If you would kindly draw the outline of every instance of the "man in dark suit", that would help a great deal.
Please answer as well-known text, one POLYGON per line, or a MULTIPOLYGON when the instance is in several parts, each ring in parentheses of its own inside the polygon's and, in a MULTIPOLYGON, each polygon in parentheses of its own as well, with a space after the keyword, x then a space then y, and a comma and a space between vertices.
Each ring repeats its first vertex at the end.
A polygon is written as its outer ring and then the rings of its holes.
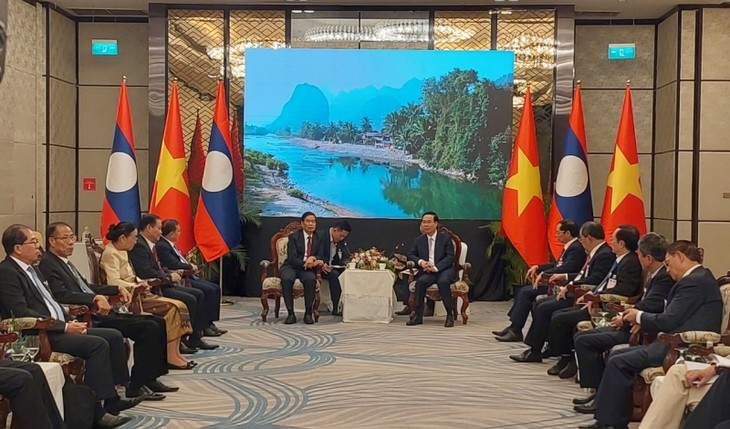
POLYGON ((348 221, 338 221, 333 227, 329 228, 328 233, 325 240, 321 240, 322 246, 320 250, 320 254, 324 262, 322 269, 322 279, 328 281, 333 305, 332 316, 341 316, 342 314, 339 309, 341 293, 341 288, 339 280, 339 276, 350 258, 350 251, 345 240, 351 231, 351 227, 348 221))
MULTIPOLYGON (((668 273, 676 282, 669 294, 666 307, 662 313, 654 314, 636 309, 626 310, 623 315, 623 321, 640 327, 642 332, 658 332, 675 333, 687 331, 704 331, 719 332, 721 328, 723 305, 719 289, 712 273, 701 265, 702 256, 696 245, 690 241, 680 240, 669 246, 665 263, 668 273)), ((595 423, 579 427, 583 429, 627 428, 629 419, 627 414, 634 378, 643 369, 661 365, 666 355, 668 347, 665 343, 656 341, 651 344, 618 350, 612 353, 609 359, 595 399, 596 403, 595 423)))
MULTIPOLYGON (((173 219, 167 219, 162 222, 162 238, 156 243, 155 248, 162 267, 168 270, 190 270, 197 271, 198 267, 188 261, 177 247, 176 243, 180 236, 181 231, 178 220, 173 219)), ((221 291, 218 285, 209 281, 203 279, 194 274, 189 280, 192 287, 197 289, 204 293, 206 307, 203 311, 211 319, 210 323, 203 331, 205 336, 220 336, 227 332, 218 328, 214 322, 220 320, 220 313, 221 291)))
POLYGON ((510 359, 519 362, 542 362, 541 350, 548 338, 551 317, 555 311, 573 306, 575 299, 573 295, 569 290, 569 286, 592 285, 597 285, 602 282, 615 260, 614 254, 604 240, 605 236, 604 230, 598 222, 585 222, 581 227, 579 240, 588 254, 587 260, 582 270, 577 273, 554 274, 549 278, 549 283, 564 282, 569 282, 567 286, 562 286, 556 295, 538 301, 532 311, 532 322, 524 343, 531 347, 519 355, 511 355, 510 359))
POLYGON ((316 230, 316 215, 311 212, 305 212, 301 217, 302 230, 291 233, 288 238, 286 259, 281 267, 280 274, 282 289, 282 293, 288 314, 284 324, 291 324, 296 323, 296 317, 294 311, 294 284, 297 278, 303 284, 305 305, 304 323, 309 324, 315 323, 312 316, 316 287, 316 269, 323 266, 324 262, 320 255, 322 245, 320 236, 316 230))
MULTIPOLYGON (((575 398, 575 411, 582 413, 593 413, 595 409, 595 390, 599 385, 605 369, 605 361, 604 354, 616 345, 628 343, 631 335, 629 324, 624 324, 620 315, 611 320, 611 326, 584 331, 578 331, 574 336, 574 345, 580 373, 580 384, 582 388, 592 389, 592 393, 586 398, 575 398)), ((651 313, 661 313, 664 309, 664 303, 674 283, 664 267, 664 262, 667 248, 669 244, 663 236, 651 232, 640 238, 637 252, 646 278, 643 298, 634 306, 639 310, 651 313)))
POLYGON ((53 298, 49 289, 33 266, 41 256, 40 244, 26 225, 15 224, 10 226, 3 232, 2 243, 7 256, 0 264, 0 315, 4 318, 23 317, 52 318, 57 321, 48 331, 49 342, 53 351, 65 353, 85 359, 85 382, 94 392, 99 403, 104 402, 104 406, 98 405, 96 415, 97 424, 103 427, 114 427, 127 422, 128 418, 118 416, 119 412, 135 406, 144 399, 145 395, 128 400, 120 399, 115 388, 115 384, 125 384, 129 381, 123 339, 120 333, 114 329, 96 328, 87 328, 86 324, 70 320, 69 316, 53 298))
POLYGON ((636 253, 640 234, 637 228, 631 225, 620 225, 614 232, 609 240, 609 246, 617 257, 604 279, 591 291, 577 299, 576 303, 583 306, 579 308, 567 308, 556 311, 551 318, 549 336, 550 350, 553 356, 559 356, 560 360, 548 370, 548 375, 558 375, 562 378, 570 378, 575 376, 577 368, 573 354, 573 332, 577 322, 591 320, 590 312, 591 304, 585 304, 585 297, 590 295, 613 294, 627 297, 639 295, 641 288, 641 280, 642 268, 636 253))
POLYGON ((159 278, 168 282, 161 288, 163 296, 183 302, 188 308, 193 328, 193 332, 187 339, 183 339, 184 349, 181 345, 181 352, 186 353, 200 349, 208 350, 217 348, 220 346, 207 343, 202 339, 203 331, 211 322, 205 311, 206 307, 204 293, 197 289, 184 287, 179 285, 183 278, 177 271, 163 270, 157 257, 156 244, 160 241, 162 234, 162 222, 158 216, 151 214, 145 214, 141 218, 138 228, 139 234, 136 245, 129 253, 129 259, 137 276, 143 279, 159 278))
POLYGON ((40 261, 40 269, 47 280, 56 301, 65 304, 85 305, 97 310, 93 317, 95 326, 115 329, 134 341, 134 365, 131 371, 130 383, 126 393, 126 397, 136 397, 148 392, 147 400, 161 400, 166 397, 160 393, 178 391, 177 387, 168 387, 156 379, 167 373, 166 341, 166 328, 164 319, 153 315, 136 315, 119 313, 110 308, 107 296, 122 295, 123 302, 129 302, 130 296, 126 289, 104 285, 92 285, 87 282, 69 259, 74 250, 75 234, 68 224, 61 222, 55 222, 48 225, 46 232, 47 250, 40 261))
POLYGON ((10 400, 10 405, 12 412, 12 427, 21 428, 50 429, 62 429, 66 427, 60 414, 43 371, 41 367, 35 363, 11 361, 2 359, 0 363, 0 395, 10 400))
POLYGON ((449 235, 438 231, 438 215, 431 210, 423 214, 420 226, 422 234, 415 239, 413 246, 408 255, 408 260, 416 264, 420 269, 416 279, 415 292, 415 316, 405 324, 409 326, 419 325, 423 323, 423 307, 427 288, 436 283, 438 287, 446 313, 445 327, 453 327, 454 322, 453 309, 453 301, 450 286, 452 282, 456 280, 456 275, 453 269, 454 257, 454 245, 449 235))
POLYGON ((556 239, 564 245, 562 253, 555 264, 534 265, 528 271, 526 276, 527 280, 533 283, 532 287, 521 287, 508 314, 511 324, 501 331, 492 331, 498 341, 507 342, 519 342, 523 340, 522 330, 535 300, 539 296, 547 293, 548 286, 546 282, 539 282, 541 275, 548 275, 566 273, 576 273, 580 271, 584 264, 587 256, 585 250, 578 239, 579 227, 572 219, 565 219, 558 223, 556 229, 556 239))

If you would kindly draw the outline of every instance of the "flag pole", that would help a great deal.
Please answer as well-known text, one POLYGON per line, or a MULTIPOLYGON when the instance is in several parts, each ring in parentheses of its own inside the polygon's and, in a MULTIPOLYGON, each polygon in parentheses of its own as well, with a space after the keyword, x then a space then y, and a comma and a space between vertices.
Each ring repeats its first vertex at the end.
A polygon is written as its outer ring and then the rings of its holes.
POLYGON ((222 254, 219 258, 219 279, 220 295, 220 299, 219 306, 222 306, 223 302, 223 257, 222 254))

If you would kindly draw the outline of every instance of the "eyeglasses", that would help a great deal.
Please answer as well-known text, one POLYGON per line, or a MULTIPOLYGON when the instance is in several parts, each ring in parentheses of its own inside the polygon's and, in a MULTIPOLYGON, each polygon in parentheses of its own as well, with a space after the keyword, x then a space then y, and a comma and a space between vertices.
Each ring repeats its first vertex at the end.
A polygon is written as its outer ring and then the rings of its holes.
POLYGON ((19 245, 23 245, 32 244, 36 246, 40 243, 39 240, 34 238, 29 241, 24 242, 19 244, 19 245))
POLYGON ((51 237, 57 240, 70 241, 76 241, 77 237, 75 234, 71 234, 73 235, 68 235, 56 237, 51 237))

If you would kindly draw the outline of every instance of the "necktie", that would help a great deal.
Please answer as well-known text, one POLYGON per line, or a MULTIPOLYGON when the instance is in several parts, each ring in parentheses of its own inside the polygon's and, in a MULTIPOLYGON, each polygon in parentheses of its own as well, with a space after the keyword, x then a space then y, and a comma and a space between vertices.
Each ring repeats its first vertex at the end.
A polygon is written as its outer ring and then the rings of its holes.
POLYGON ((329 264, 331 265, 335 255, 336 251, 336 245, 334 241, 331 241, 330 246, 330 253, 329 264))
POLYGON ((436 263, 435 262, 435 258, 434 254, 435 252, 434 247, 435 241, 433 237, 429 237, 429 262, 432 264, 436 263))
POLYGON ((156 265, 159 270, 163 270, 162 269, 158 255, 156 246, 155 245, 152 249, 152 253, 154 261, 155 261, 156 265))
POLYGON ((179 258, 182 263, 187 264, 188 264, 188 262, 177 247, 177 246, 173 244, 173 248, 179 258))
POLYGON ((618 264, 619 263, 615 261, 607 274, 604 278, 602 282, 598 285, 594 291, 594 293, 598 293, 604 290, 606 287, 610 278, 613 274, 618 264))
POLYGON ((49 292, 44 286, 41 282, 37 274, 33 268, 29 266, 27 270, 31 276, 33 284, 38 292, 40 293, 43 299, 45 304, 49 311, 51 317, 57 320, 65 321, 65 319, 63 311, 56 301, 54 301, 49 292))
POLYGON ((588 267, 591 260, 591 256, 589 254, 584 264, 579 273, 574 280, 574 281, 579 280, 586 276, 587 274, 588 267))
POLYGON ((306 254, 305 257, 307 257, 311 256, 312 245, 311 240, 311 235, 308 235, 307 238, 306 250, 306 254))
POLYGON ((77 283, 81 290, 85 293, 89 293, 94 294, 93 290, 90 289, 82 278, 80 274, 76 268, 71 262, 72 261, 68 261, 67 264, 75 278, 77 283))

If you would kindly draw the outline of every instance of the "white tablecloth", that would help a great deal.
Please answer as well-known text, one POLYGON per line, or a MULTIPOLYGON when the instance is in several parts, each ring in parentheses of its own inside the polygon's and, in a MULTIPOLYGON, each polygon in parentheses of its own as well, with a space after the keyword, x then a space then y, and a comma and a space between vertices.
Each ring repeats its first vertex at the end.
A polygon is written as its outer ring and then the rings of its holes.
POLYGON ((396 300, 393 286, 396 276, 389 270, 370 270, 346 269, 339 277, 342 290, 343 322, 360 322, 391 323, 393 312, 393 306, 396 300))
POLYGON ((36 362, 43 370, 53 396, 61 416, 64 417, 64 413, 63 394, 62 389, 65 381, 63 371, 60 364, 51 362, 36 362))

